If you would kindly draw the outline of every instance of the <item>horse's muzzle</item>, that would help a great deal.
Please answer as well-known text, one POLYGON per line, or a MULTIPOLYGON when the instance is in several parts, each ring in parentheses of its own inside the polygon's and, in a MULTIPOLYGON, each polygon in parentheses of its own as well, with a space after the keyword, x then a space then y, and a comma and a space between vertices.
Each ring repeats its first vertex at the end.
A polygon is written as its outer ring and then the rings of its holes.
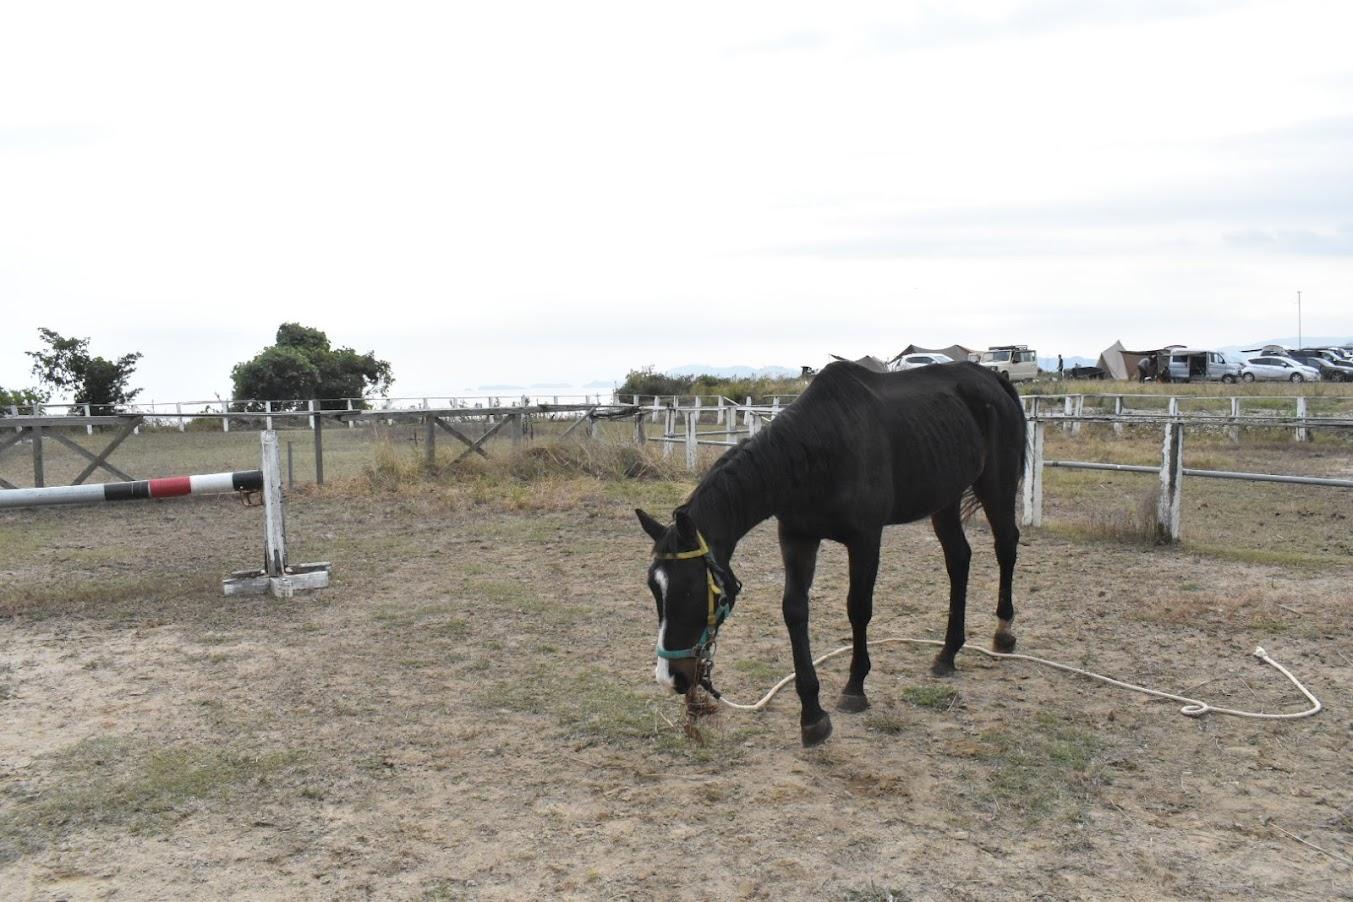
POLYGON ((697 670, 698 666, 697 659, 683 659, 669 662, 669 670, 672 680, 672 687, 676 693, 686 695, 697 683, 697 670))

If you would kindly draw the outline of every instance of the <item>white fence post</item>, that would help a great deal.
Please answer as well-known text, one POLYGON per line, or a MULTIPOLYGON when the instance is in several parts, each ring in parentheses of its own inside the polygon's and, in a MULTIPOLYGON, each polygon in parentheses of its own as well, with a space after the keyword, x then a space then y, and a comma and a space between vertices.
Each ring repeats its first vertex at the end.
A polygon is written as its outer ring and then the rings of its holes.
MULTIPOLYGON (((354 408, 353 399, 346 399, 346 409, 351 412, 354 408)), ((349 429, 354 429, 354 420, 350 417, 347 423, 349 429)))
POLYGON ((312 415, 308 417, 309 427, 313 431, 315 428, 315 421, 316 419, 313 413, 316 409, 316 399, 312 399, 308 401, 308 409, 312 415))
MULTIPOLYGON (((92 405, 88 403, 84 404, 85 410, 85 417, 92 417, 92 405)), ((93 435, 93 428, 92 424, 87 424, 86 429, 87 435, 93 435)))
MULTIPOLYGON (((1304 421, 1307 416, 1307 398, 1304 396, 1299 396, 1296 402, 1296 415, 1299 419, 1304 421)), ((1294 435, 1294 440, 1298 442, 1305 442, 1310 440, 1310 433, 1304 423, 1296 427, 1294 435)))
POLYGON ((686 459, 686 464, 688 472, 694 472, 696 468, 698 447, 697 442, 697 431, 699 411, 697 407, 694 411, 688 411, 685 416, 685 423, 686 433, 685 437, 686 459))
POLYGON ((187 430, 188 427, 183 423, 183 406, 181 403, 175 402, 174 407, 174 413, 178 414, 179 426, 179 432, 183 432, 187 430))
POLYGON ((676 438, 675 433, 676 412, 675 409, 676 400, 674 396, 670 404, 665 411, 664 426, 663 457, 667 458, 671 456, 673 451, 673 442, 676 438))
POLYGON ((1043 467, 1043 455, 1045 432, 1045 423, 1039 419, 1031 422, 1033 429, 1029 438, 1030 444, 1026 458, 1023 491, 1023 513, 1022 524, 1026 526, 1042 527, 1043 467))
MULTIPOLYGON (((1123 399, 1121 395, 1114 396, 1114 412, 1115 418, 1120 418, 1123 413, 1123 399)), ((1116 435, 1121 436, 1123 432, 1123 423, 1116 419, 1113 425, 1113 430, 1116 435)))
POLYGON ((281 490, 280 464, 276 433, 270 430, 261 434, 265 536, 265 566, 268 577, 282 577, 288 564, 285 542, 285 513, 281 490))
MULTIPOLYGON (((1238 420, 1240 416, 1240 397, 1230 397, 1230 415, 1233 420, 1238 420)), ((1239 442, 1240 436, 1240 429, 1238 423, 1229 428, 1229 434, 1232 442, 1239 442)))
MULTIPOLYGON (((1085 396, 1082 394, 1075 395, 1074 410, 1074 414, 1079 417, 1083 412, 1085 396)), ((1071 432, 1073 436, 1079 435, 1082 425, 1080 420, 1073 420, 1071 428, 1071 432)))
POLYGON ((1074 397, 1066 394, 1063 398, 1063 414, 1067 419, 1063 421, 1062 426, 1063 432, 1067 432, 1072 431, 1073 424, 1068 420, 1074 414, 1074 397))
POLYGON ((266 431, 273 432, 273 420, 271 415, 272 409, 272 403, 270 399, 265 402, 265 415, 266 431))
POLYGON ((1169 420, 1165 425, 1163 447, 1163 456, 1160 474, 1161 485, 1157 513, 1157 541, 1170 544, 1177 543, 1180 537, 1180 514, 1183 467, 1182 452, 1183 424, 1169 420))
POLYGON ((223 403, 223 415, 222 419, 223 427, 223 432, 229 432, 229 416, 231 399, 227 398, 223 403))

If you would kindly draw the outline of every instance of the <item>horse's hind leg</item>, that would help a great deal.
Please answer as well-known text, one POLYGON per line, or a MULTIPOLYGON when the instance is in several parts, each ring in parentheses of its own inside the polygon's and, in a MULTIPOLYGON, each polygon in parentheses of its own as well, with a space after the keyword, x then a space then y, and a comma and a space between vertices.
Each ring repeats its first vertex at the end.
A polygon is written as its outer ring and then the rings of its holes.
POLYGON ((954 661, 965 640, 965 615, 966 593, 971 555, 971 549, 963 530, 960 504, 956 502, 932 515, 932 527, 943 548, 950 584, 950 607, 944 645, 935 658, 931 669, 934 676, 948 676, 955 671, 954 661))
POLYGON ((837 704, 838 710, 849 713, 857 713, 870 707, 863 685, 871 666, 867 644, 867 628, 872 616, 872 600, 879 562, 881 534, 875 533, 854 540, 848 544, 849 566, 848 614, 852 629, 853 650, 849 678, 837 704))
POLYGON ((1014 571, 1020 533, 1016 522, 1014 489, 999 493, 986 491, 979 484, 977 494, 982 504, 993 533, 995 552, 999 567, 999 585, 997 610, 998 625, 993 640, 993 650, 1003 653, 1012 653, 1017 641, 1011 629, 1014 616, 1012 596, 1014 571))
POLYGON ((817 745, 825 741, 832 732, 830 717, 822 708, 819 701, 820 686, 813 663, 808 633, 809 611, 809 592, 813 579, 820 540, 790 534, 781 523, 779 531, 779 540, 785 572, 783 615, 790 636, 795 673, 795 686, 801 702, 801 740, 805 747, 817 745))

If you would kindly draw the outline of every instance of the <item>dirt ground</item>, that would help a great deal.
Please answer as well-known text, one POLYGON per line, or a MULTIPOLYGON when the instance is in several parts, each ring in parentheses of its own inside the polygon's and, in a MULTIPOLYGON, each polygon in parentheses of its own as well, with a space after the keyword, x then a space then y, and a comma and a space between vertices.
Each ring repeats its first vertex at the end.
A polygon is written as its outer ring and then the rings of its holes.
MULTIPOLYGON (((702 745, 684 735, 680 702, 652 681, 655 616, 643 582, 649 548, 630 511, 638 503, 666 515, 683 486, 584 482, 479 505, 330 488, 292 497, 293 560, 333 560, 335 586, 294 601, 221 598, 219 577, 260 558, 261 512, 222 498, 0 514, 0 899, 636 899, 1353 898, 1353 560, 1254 560, 1098 538, 1072 530, 1026 530, 1015 587, 1020 650, 1247 710, 1301 711, 1297 691, 1249 654, 1259 643, 1307 684, 1328 708, 1313 719, 1283 722, 1180 716, 1178 707, 1025 664, 962 654, 955 679, 931 679, 928 650, 894 645, 875 651, 868 712, 833 715, 835 734, 823 748, 802 750, 792 689, 758 715, 727 710, 701 722, 702 745)), ((716 679, 731 698, 750 702, 790 668, 773 527, 765 523, 746 538, 734 560, 746 588, 720 642, 716 679)), ((942 634, 947 586, 938 545, 924 525, 888 531, 872 635, 932 638, 942 634)), ((814 650, 827 651, 846 637, 844 551, 825 545, 814 594, 814 650)), ((972 643, 987 644, 994 625, 995 568, 984 523, 969 525, 975 552, 968 623, 972 643)), ((844 684, 844 657, 821 669, 827 700, 844 684)), ((1050 520, 1077 507, 1049 491, 1050 520)), ((1348 508, 1345 494, 1322 495, 1331 516, 1348 508)))

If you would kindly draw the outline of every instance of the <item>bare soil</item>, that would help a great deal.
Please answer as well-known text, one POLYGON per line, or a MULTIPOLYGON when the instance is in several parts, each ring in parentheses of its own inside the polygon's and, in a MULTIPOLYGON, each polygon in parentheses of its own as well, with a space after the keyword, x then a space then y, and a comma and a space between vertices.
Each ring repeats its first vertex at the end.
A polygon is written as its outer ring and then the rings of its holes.
MULTIPOLYGON (((835 734, 823 748, 799 748, 797 700, 790 690, 759 715, 726 710, 699 723, 703 744, 684 734, 681 702, 652 681, 654 614, 643 580, 649 546, 630 512, 635 503, 668 511, 684 487, 584 483, 487 505, 329 489, 292 497, 293 560, 333 560, 335 587, 294 601, 221 598, 219 577, 260 557, 261 513, 224 498, 0 513, 0 899, 634 899, 1353 898, 1353 609, 1350 561, 1333 550, 1314 559, 1250 560, 1051 528, 1026 531, 1016 582, 1020 650, 1251 711, 1301 710, 1303 701, 1281 676, 1249 656, 1258 643, 1295 672, 1328 706, 1318 717, 1288 723, 1179 715, 1176 706, 1027 665, 962 654, 956 678, 931 679, 928 649, 890 645, 875 651, 868 712, 833 715, 835 734)), ((750 533, 734 560, 746 589, 721 639, 716 680, 733 699, 750 702, 789 668, 773 527, 750 533)), ((938 544, 924 525, 888 531, 873 636, 939 637, 948 591, 938 544)), ((846 637, 844 551, 826 546, 814 592, 813 640, 825 652, 846 637)), ((975 553, 968 622, 973 644, 990 642, 996 573, 984 523, 969 525, 975 553)), ((1050 520, 1074 518, 1078 500, 1049 488, 1050 520)), ((844 657, 821 668, 826 699, 844 684, 844 657)), ((1348 509, 1343 493, 1312 499, 1327 515, 1348 509)))

